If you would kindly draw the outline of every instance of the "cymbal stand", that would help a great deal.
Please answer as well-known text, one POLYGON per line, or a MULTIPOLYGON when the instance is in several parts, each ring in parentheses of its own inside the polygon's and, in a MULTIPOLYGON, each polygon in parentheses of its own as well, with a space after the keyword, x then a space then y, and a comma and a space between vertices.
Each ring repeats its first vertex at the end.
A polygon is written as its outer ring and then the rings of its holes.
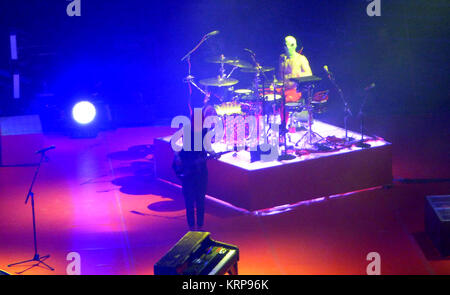
POLYGON ((233 66, 233 68, 230 72, 226 77, 227 79, 230 78, 231 75, 234 71, 235 70, 239 67, 236 66, 233 66))
MULTIPOLYGON (((287 135, 288 131, 287 124, 286 101, 285 88, 285 68, 283 65, 283 71, 282 75, 283 79, 282 90, 282 115, 280 135, 283 136, 283 140, 284 150, 280 156, 278 157, 278 161, 295 159, 296 157, 295 155, 291 155, 287 153, 287 135)), ((276 101, 275 96, 276 89, 276 85, 275 80, 273 84, 274 97, 274 101, 276 101)))
POLYGON ((220 55, 222 62, 220 64, 220 70, 219 68, 220 75, 220 79, 224 79, 226 76, 225 70, 224 63, 223 61, 225 57, 224 56, 222 53, 221 56, 220 55))
MULTIPOLYGON (((194 81, 194 77, 192 75, 188 75, 184 80, 185 83, 189 83, 189 87, 191 87, 190 85, 194 86, 197 89, 203 94, 205 95, 205 98, 204 103, 207 103, 211 94, 206 90, 204 90, 197 85, 194 81)), ((190 89, 190 93, 192 92, 190 89)))
POLYGON ((264 118, 263 123, 263 131, 264 133, 263 136, 265 142, 267 140, 268 132, 270 129, 270 124, 269 126, 269 130, 266 131, 266 125, 269 124, 269 115, 266 114, 265 88, 265 86, 264 88, 266 78, 264 73, 260 64, 256 59, 256 54, 252 51, 247 49, 243 49, 249 53, 256 67, 256 71, 254 83, 255 94, 256 94, 259 99, 259 89, 258 85, 261 84, 263 85, 262 90, 262 117, 264 118))
POLYGON ((45 152, 41 152, 41 157, 36 170, 26 197, 25 204, 27 204, 29 199, 31 199, 32 215, 33 226, 34 248, 34 255, 32 259, 27 260, 10 264, 9 263, 8 267, 31 262, 37 262, 21 272, 17 272, 18 275, 32 268, 41 264, 46 268, 54 272, 54 268, 43 262, 51 256, 49 255, 40 256, 38 253, 37 246, 36 224, 35 211, 34 194, 32 190, 39 171, 41 165, 45 157, 45 152))
POLYGON ((306 109, 308 112, 308 129, 302 137, 296 142, 295 146, 299 146, 297 145, 306 138, 306 142, 311 146, 314 144, 313 141, 314 138, 319 138, 319 140, 324 139, 321 135, 317 133, 312 130, 313 118, 313 109, 311 101, 312 101, 313 90, 314 88, 314 84, 310 84, 304 87, 306 88, 308 94, 306 100, 306 109))

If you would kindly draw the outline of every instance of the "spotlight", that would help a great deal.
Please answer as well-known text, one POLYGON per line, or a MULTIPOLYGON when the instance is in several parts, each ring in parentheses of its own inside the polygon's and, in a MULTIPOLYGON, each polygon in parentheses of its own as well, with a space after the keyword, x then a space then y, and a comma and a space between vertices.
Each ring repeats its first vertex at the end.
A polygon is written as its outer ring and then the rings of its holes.
POLYGON ((72 109, 72 115, 74 120, 78 123, 83 125, 91 123, 94 119, 96 115, 96 109, 94 105, 91 102, 87 101, 83 101, 76 103, 72 109))

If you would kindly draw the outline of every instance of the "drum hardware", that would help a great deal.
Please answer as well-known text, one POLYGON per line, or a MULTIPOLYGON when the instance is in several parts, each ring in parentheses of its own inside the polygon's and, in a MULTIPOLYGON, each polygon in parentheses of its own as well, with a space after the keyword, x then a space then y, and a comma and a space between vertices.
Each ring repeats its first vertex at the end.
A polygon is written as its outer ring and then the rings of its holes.
MULTIPOLYGON (((250 55, 255 65, 256 66, 252 68, 255 69, 255 75, 254 84, 255 94, 257 98, 258 99, 259 99, 260 93, 258 85, 265 85, 266 81, 268 81, 268 80, 264 73, 263 68, 257 60, 256 55, 252 50, 245 48, 244 51, 248 52, 250 55)), ((263 86, 262 90, 262 94, 261 98, 262 102, 262 114, 264 118, 266 115, 266 103, 264 99, 265 95, 265 89, 263 86)), ((267 122, 264 123, 268 123, 269 118, 267 116, 267 122)))
POLYGON ((344 106, 344 114, 345 112, 344 119, 345 139, 345 141, 353 141, 354 139, 348 137, 348 132, 347 121, 349 116, 353 116, 349 106, 347 100, 346 100, 342 90, 338 85, 335 80, 333 73, 329 71, 328 66, 324 65, 324 69, 327 74, 328 79, 330 80, 333 85, 337 90, 340 97, 344 106))
POLYGON ((206 59, 207 62, 212 63, 219 63, 220 65, 220 77, 228 79, 237 68, 251 68, 252 66, 251 64, 245 61, 234 58, 233 59, 229 58, 227 58, 222 54, 219 56, 206 59), (230 64, 228 65, 234 66, 228 75, 225 74, 225 70, 224 65, 226 64, 230 64))
MULTIPOLYGON (((286 100, 285 83, 285 70, 283 66, 283 70, 282 75, 283 79, 281 88, 282 108, 282 122, 280 130, 281 136, 283 136, 283 141, 284 149, 282 153, 278 158, 278 161, 287 160, 291 160, 296 158, 296 156, 287 153, 287 139, 288 141, 287 135, 288 131, 287 124, 286 100)), ((274 94, 276 89, 275 84, 275 80, 274 83, 274 94)), ((290 136, 289 139, 290 141, 290 136)))
MULTIPOLYGON (((220 64, 219 73, 218 77, 211 78, 201 79, 199 83, 207 87, 209 86, 218 87, 229 87, 228 92, 224 92, 222 91, 220 96, 216 95, 214 96, 218 97, 220 102, 228 101, 230 100, 229 91, 233 92, 233 88, 231 87, 239 82, 238 80, 230 77, 234 71, 238 68, 242 68, 251 67, 251 64, 245 61, 237 59, 233 59, 225 57, 222 53, 220 56, 206 59, 207 62, 220 64), (226 75, 225 64, 233 66, 232 70, 226 75)), ((236 100, 232 96, 231 101, 236 100)), ((205 99, 205 103, 209 100, 205 99)))
POLYGON ((290 78, 290 80, 296 83, 298 91, 301 87, 305 87, 307 94, 305 101, 305 108, 308 112, 308 129, 302 137, 296 142, 295 147, 306 138, 306 142, 310 145, 314 145, 313 139, 318 137, 320 141, 324 138, 319 134, 312 130, 313 114, 313 107, 312 103, 313 97, 313 92, 314 88, 318 82, 322 80, 320 77, 312 76, 308 76, 306 77, 290 78))
POLYGON ((204 90, 197 85, 194 81, 194 76, 190 75, 189 75, 182 80, 186 83, 189 83, 189 93, 190 93, 189 97, 189 101, 188 103, 190 111, 192 112, 191 101, 191 96, 192 92, 191 85, 195 87, 197 89, 203 94, 205 95, 204 101, 205 105, 209 100, 211 95, 206 89, 204 90))

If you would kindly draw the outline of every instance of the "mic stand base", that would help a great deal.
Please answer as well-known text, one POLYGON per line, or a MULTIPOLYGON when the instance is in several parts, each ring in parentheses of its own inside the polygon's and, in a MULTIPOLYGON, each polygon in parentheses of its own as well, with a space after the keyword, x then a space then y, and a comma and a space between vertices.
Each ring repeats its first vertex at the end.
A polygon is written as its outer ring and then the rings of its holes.
POLYGON ((50 255, 40 256, 36 253, 34 257, 31 259, 15 263, 9 264, 8 267, 12 267, 13 266, 31 262, 37 262, 26 269, 20 272, 16 272, 16 274, 21 274, 28 270, 41 264, 45 266, 48 269, 52 271, 54 271, 54 268, 53 268, 46 263, 44 261, 50 257, 50 255))
POLYGON ((296 156, 291 154, 288 154, 287 152, 288 148, 287 143, 287 129, 284 127, 283 126, 281 131, 283 139, 283 144, 284 148, 281 155, 279 155, 278 160, 278 161, 287 160, 291 160, 296 158, 296 156))
POLYGON ((284 153, 278 157, 278 161, 287 160, 291 160, 297 158, 295 157, 297 156, 293 155, 290 154, 284 153))
POLYGON ((371 146, 370 144, 366 143, 362 140, 355 144, 356 147, 365 148, 370 148, 371 146))

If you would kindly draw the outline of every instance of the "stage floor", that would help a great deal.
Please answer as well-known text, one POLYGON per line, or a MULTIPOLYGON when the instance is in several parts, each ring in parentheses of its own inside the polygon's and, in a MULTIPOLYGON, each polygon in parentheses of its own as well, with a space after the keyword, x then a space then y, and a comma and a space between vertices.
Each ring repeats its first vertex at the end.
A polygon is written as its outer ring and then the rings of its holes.
MULTIPOLYGON (((69 261, 65 260, 68 253, 77 251, 81 256, 81 274, 153 274, 153 265, 187 232, 181 188, 154 179, 152 143, 154 139, 172 134, 174 130, 166 127, 141 127, 104 132, 94 139, 72 139, 61 136, 45 136, 45 144, 55 144, 56 149, 47 153, 50 159, 42 167, 34 189, 36 201, 37 215, 38 249, 41 255, 52 254, 46 262, 57 269, 53 272, 40 268, 33 268, 24 274, 65 274, 69 261)), ((429 195, 448 194, 450 187, 448 182, 405 184, 396 183, 391 189, 376 189, 300 205, 287 212, 273 215, 255 215, 207 198, 205 230, 209 231, 213 239, 237 245, 240 249, 239 274, 365 274, 368 263, 365 256, 370 252, 378 252, 381 256, 381 270, 383 274, 450 274, 450 260, 440 258, 424 233, 423 218, 424 196, 429 195)), ((23 266, 7 268, 8 263, 33 258, 31 211, 29 205, 24 205, 25 197, 34 172, 34 167, 0 167, 0 268, 12 272, 23 270, 23 266)), ((372 126, 397 126, 398 133, 378 133, 393 141, 393 177, 450 177, 448 167, 448 135, 428 134, 422 139, 434 142, 418 148, 414 146, 415 136, 421 129, 432 130, 422 118, 416 118, 409 123, 409 137, 399 128, 406 118, 394 119, 372 126)))

